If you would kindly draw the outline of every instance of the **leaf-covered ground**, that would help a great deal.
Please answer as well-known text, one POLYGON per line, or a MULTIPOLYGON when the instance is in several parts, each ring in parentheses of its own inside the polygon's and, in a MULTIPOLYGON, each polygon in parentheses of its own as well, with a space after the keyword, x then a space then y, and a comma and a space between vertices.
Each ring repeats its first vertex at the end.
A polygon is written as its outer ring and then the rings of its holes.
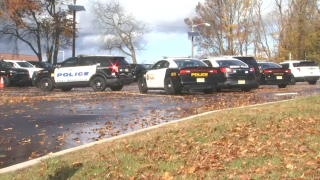
POLYGON ((149 131, 121 140, 102 144, 61 157, 47 160, 40 164, 31 168, 11 174, 0 175, 0 179, 132 179, 253 179, 289 179, 294 178, 319 179, 320 149, 320 96, 314 96, 309 98, 274 104, 220 112, 212 114, 149 131))

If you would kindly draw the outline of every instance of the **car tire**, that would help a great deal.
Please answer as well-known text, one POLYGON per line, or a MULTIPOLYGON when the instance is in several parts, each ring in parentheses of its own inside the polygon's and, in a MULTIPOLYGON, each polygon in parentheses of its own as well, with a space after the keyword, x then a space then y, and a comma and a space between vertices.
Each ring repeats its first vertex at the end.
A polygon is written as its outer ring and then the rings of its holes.
POLYGON ((96 77, 94 78, 90 81, 90 85, 95 92, 100 92, 105 90, 107 86, 107 84, 106 80, 102 77, 96 77))
POLYGON ((307 82, 311 85, 315 85, 317 82, 317 80, 312 80, 314 81, 309 81, 307 82))
POLYGON ((122 90, 123 86, 124 85, 119 85, 115 86, 110 86, 110 89, 113 91, 118 91, 122 90))
POLYGON ((72 90, 74 88, 70 87, 66 87, 64 88, 60 88, 63 92, 67 92, 72 90))
POLYGON ((209 89, 205 89, 203 90, 204 94, 211 94, 215 91, 214 90, 213 88, 209 89))
MULTIPOLYGON (((8 87, 10 84, 11 83, 9 77, 5 76, 2 76, 4 84, 4 87, 8 87)), ((1 80, 1 79, 0 78, 0 80, 1 80)))
POLYGON ((281 88, 286 88, 287 86, 287 84, 279 84, 278 87, 281 88))
POLYGON ((245 92, 249 92, 253 89, 252 88, 246 87, 242 87, 241 90, 245 92))
POLYGON ((167 77, 166 79, 165 77, 164 83, 164 87, 166 94, 171 95, 181 93, 181 90, 175 88, 173 83, 172 82, 171 78, 167 77))
POLYGON ((52 91, 54 88, 54 83, 51 78, 47 77, 44 77, 39 80, 39 85, 38 87, 43 91, 52 91))
POLYGON ((291 85, 295 85, 296 83, 296 81, 293 75, 292 74, 292 78, 289 84, 291 85))
POLYGON ((146 82, 147 81, 143 78, 139 78, 138 81, 138 86, 140 93, 144 94, 148 92, 148 88, 146 82))

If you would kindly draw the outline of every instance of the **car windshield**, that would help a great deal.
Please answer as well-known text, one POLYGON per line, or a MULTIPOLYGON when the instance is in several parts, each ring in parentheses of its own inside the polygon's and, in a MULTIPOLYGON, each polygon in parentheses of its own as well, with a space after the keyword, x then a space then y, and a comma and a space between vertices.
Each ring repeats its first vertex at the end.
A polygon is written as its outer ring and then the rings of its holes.
POLYGON ((190 59, 177 59, 173 61, 178 65, 179 69, 181 67, 207 67, 207 65, 201 61, 200 60, 190 59))
POLYGON ((149 69, 154 65, 152 64, 142 64, 142 65, 145 69, 149 69))
POLYGON ((15 62, 21 67, 33 67, 33 65, 27 62, 15 62))
POLYGON ((313 61, 304 61, 306 62, 294 63, 293 62, 293 66, 296 67, 304 67, 309 66, 307 67, 314 66, 319 66, 313 61))
POLYGON ((275 63, 258 63, 258 64, 262 69, 277 68, 281 68, 283 67, 275 63))
POLYGON ((52 68, 55 67, 51 64, 47 62, 43 62, 43 66, 46 68, 52 68))
POLYGON ((8 63, 4 61, 1 61, 0 59, 0 66, 6 68, 12 68, 13 67, 12 64, 8 63))
POLYGON ((219 60, 215 61, 220 65, 218 66, 248 66, 248 65, 242 62, 243 61, 233 60, 219 60))

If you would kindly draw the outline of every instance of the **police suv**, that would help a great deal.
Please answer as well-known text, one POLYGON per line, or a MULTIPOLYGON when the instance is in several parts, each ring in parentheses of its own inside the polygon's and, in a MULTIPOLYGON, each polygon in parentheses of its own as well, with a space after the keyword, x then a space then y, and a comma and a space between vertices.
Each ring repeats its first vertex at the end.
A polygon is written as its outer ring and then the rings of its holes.
POLYGON ((206 94, 210 94, 214 92, 218 81, 218 75, 217 69, 212 67, 208 67, 205 63, 197 59, 180 57, 165 57, 164 59, 160 60, 154 64, 150 70, 149 70, 138 79, 138 85, 140 93, 146 93, 150 90, 164 90, 168 94, 175 94, 179 93, 183 90, 189 91, 190 90, 202 91, 206 94))
POLYGON ((91 87, 95 91, 104 91, 108 87, 114 91, 120 91, 124 85, 128 85, 132 83, 133 79, 131 71, 131 67, 124 57, 120 56, 79 56, 77 57, 70 58, 62 62, 60 67, 57 67, 53 69, 47 69, 39 71, 36 76, 33 80, 35 85, 43 91, 50 91, 55 88, 59 88, 63 91, 69 91, 73 88, 78 87, 91 87))

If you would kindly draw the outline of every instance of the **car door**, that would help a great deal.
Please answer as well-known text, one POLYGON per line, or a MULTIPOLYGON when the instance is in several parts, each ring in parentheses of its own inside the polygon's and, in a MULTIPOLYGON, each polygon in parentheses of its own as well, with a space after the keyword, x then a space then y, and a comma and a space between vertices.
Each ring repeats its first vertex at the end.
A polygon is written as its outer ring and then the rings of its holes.
POLYGON ((160 66, 160 68, 155 71, 155 81, 156 85, 155 83, 156 88, 164 88, 164 81, 166 73, 166 71, 168 68, 170 64, 167 60, 163 60, 160 66))
POLYGON ((96 73, 96 66, 79 66, 79 59, 77 58, 70 58, 62 63, 61 66, 61 67, 55 69, 54 73, 54 77, 55 81, 57 84, 64 83, 77 83, 82 82, 87 83, 92 75, 96 73))
POLYGON ((160 69, 163 62, 164 61, 158 61, 146 74, 146 81, 148 88, 156 88, 158 86, 156 81, 155 77, 158 73, 159 68, 160 69))

